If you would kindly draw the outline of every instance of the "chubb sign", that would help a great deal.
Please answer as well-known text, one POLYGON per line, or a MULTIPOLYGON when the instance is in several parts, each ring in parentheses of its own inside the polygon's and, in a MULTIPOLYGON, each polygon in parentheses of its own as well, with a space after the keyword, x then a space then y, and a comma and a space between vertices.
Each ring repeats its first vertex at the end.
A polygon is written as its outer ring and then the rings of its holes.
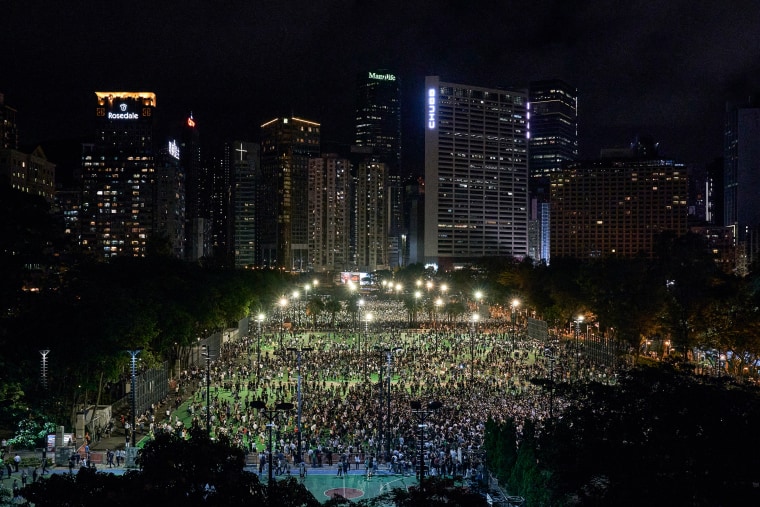
POLYGON ((427 123, 428 129, 436 129, 436 91, 433 87, 428 90, 427 105, 427 123))

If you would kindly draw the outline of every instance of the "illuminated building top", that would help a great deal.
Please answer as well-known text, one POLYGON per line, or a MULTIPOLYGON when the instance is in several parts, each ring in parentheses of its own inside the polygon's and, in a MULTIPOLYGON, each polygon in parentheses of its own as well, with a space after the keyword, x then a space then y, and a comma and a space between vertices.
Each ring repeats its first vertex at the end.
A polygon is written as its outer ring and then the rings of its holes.
POLYGON ((99 92, 95 91, 98 100, 98 104, 102 106, 106 104, 106 102, 113 103, 114 100, 123 100, 127 99, 136 100, 142 100, 144 106, 156 106, 156 95, 152 92, 120 92, 116 91, 110 92, 99 92))

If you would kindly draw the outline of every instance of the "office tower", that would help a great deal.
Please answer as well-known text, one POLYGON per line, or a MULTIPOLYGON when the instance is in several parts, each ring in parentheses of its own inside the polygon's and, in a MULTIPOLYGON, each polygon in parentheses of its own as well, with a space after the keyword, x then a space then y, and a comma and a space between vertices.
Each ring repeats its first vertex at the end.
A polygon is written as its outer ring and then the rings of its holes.
POLYGON ((388 166, 374 158, 368 158, 358 164, 356 183, 356 262, 357 269, 362 272, 370 272, 389 268, 388 261, 388 238, 387 195, 386 191, 388 166))
POLYGON ((153 218, 153 188, 155 176, 155 159, 153 143, 153 121, 156 104, 156 95, 150 92, 96 92, 97 103, 96 107, 97 137, 95 143, 84 146, 83 159, 82 243, 84 248, 99 258, 106 259, 116 256, 145 256, 153 218))
POLYGON ((734 237, 739 247, 738 254, 746 254, 746 261, 748 265, 757 260, 760 252, 760 194, 758 190, 760 186, 760 97, 751 97, 748 101, 739 104, 727 103, 724 142, 724 225, 735 228, 734 237))
POLYGON ((671 160, 652 158, 635 158, 632 152, 629 158, 612 157, 586 162, 573 163, 551 176, 551 256, 580 258, 653 256, 657 235, 669 231, 681 236, 687 232, 687 178, 684 166, 671 160))
POLYGON ((405 236, 403 238, 402 249, 404 253, 404 265, 420 263, 424 263, 424 229, 425 187, 424 179, 420 177, 417 177, 408 179, 405 186, 404 209, 405 236))
POLYGON ((304 271, 308 265, 308 175, 309 159, 320 154, 320 124, 296 117, 274 118, 261 126, 261 160, 262 182, 257 195, 258 224, 257 229, 260 236, 258 266, 284 269, 288 271, 304 271))
POLYGON ((187 260, 196 261, 211 254, 211 221, 210 217, 211 199, 211 185, 209 181, 209 172, 202 159, 200 140, 200 134, 198 122, 191 113, 182 124, 180 139, 180 164, 185 172, 186 201, 185 254, 187 260))
POLYGON ((157 150, 154 192, 154 213, 152 229, 152 239, 156 251, 179 258, 184 258, 185 236, 185 174, 180 165, 180 148, 176 140, 171 139, 163 146, 157 150))
POLYGON ((531 178, 547 178, 553 173, 560 171, 564 164, 578 160, 578 122, 577 89, 561 80, 554 80, 532 81, 529 86, 529 136, 529 165, 531 178))
POLYGON ((317 272, 338 271, 348 271, 351 267, 350 251, 349 246, 351 217, 351 165, 349 160, 331 152, 311 159, 309 163, 309 244, 310 268, 317 272))
POLYGON ((528 113, 530 193, 529 256, 535 260, 549 263, 550 240, 549 187, 550 175, 561 170, 564 165, 578 159, 578 127, 577 90, 560 79, 532 81, 529 86, 529 109, 528 113))
POLYGON ((231 154, 232 192, 233 214, 231 221, 234 225, 232 229, 232 243, 234 247, 234 267, 239 268, 253 268, 256 263, 257 239, 256 228, 256 208, 255 204, 256 188, 260 175, 260 145, 254 142, 238 140, 233 142, 231 154))
POLYGON ((425 139, 425 262, 436 263, 446 269, 472 263, 483 257, 504 256, 524 257, 528 253, 528 221, 527 100, 527 93, 442 82, 435 76, 427 76, 426 80, 425 139))
POLYGON ((17 123, 17 110, 5 104, 4 94, 0 92, 0 149, 13 149, 17 150, 19 147, 19 133, 17 123))
POLYGON ((233 213, 231 167, 232 157, 232 148, 230 143, 223 143, 221 156, 212 156, 206 161, 206 165, 209 169, 209 178, 211 191, 209 212, 211 232, 211 253, 216 264, 222 266, 234 266, 234 245, 232 241, 234 222, 232 218, 233 213))
POLYGON ((5 176, 11 187, 26 193, 43 197, 49 203, 53 204, 55 192, 55 171, 56 165, 48 160, 41 146, 37 146, 31 153, 26 153, 17 149, 9 148, 0 148, 0 175, 5 176))
POLYGON ((377 160, 385 164, 388 170, 386 187, 387 227, 389 252, 388 257, 391 269, 402 265, 402 252, 401 243, 404 232, 403 217, 403 188, 402 181, 406 178, 401 166, 401 115, 399 82, 396 75, 385 69, 360 73, 357 78, 357 92, 355 138, 355 145, 363 148, 370 147, 377 160))

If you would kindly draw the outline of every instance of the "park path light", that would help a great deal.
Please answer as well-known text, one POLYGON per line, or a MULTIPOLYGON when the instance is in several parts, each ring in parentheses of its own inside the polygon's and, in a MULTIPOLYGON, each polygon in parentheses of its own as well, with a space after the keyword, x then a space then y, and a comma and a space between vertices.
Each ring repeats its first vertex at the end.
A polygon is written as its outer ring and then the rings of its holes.
POLYGON ((300 347, 302 348, 289 347, 288 350, 296 354, 297 366, 297 412, 296 431, 298 435, 297 440, 297 464, 303 463, 302 454, 302 428, 301 424, 302 410, 302 384, 301 365, 302 353, 312 351, 313 349, 309 347, 300 347))
POLYGON ((135 448, 135 438, 136 430, 135 432, 136 414, 136 364, 137 356, 141 351, 141 349, 136 349, 132 350, 127 350, 131 357, 131 387, 130 391, 131 399, 131 446, 135 448))
POLYGON ((477 329, 477 324, 480 317, 478 313, 474 313, 471 317, 471 324, 470 343, 470 381, 473 382, 474 378, 474 343, 475 333, 477 329))
POLYGON ((294 405, 291 403, 279 403, 274 406, 274 408, 268 408, 265 402, 261 400, 254 400, 250 402, 250 407, 256 409, 265 416, 268 422, 267 427, 269 435, 268 450, 268 477, 270 484, 273 478, 272 463, 273 463, 272 438, 272 432, 274 425, 274 420, 277 415, 293 409, 294 405))

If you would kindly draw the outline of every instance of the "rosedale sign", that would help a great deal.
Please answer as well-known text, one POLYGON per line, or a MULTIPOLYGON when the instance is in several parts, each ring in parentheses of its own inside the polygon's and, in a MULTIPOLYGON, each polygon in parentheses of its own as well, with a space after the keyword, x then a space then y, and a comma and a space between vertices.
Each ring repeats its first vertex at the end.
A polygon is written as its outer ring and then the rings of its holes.
POLYGON ((119 107, 121 113, 108 112, 107 117, 109 119, 127 119, 129 120, 138 119, 138 113, 127 112, 127 104, 123 103, 119 107))
POLYGON ((396 76, 392 74, 378 74, 373 72, 369 72, 368 75, 369 79, 372 79, 386 81, 394 81, 396 80, 396 76))

